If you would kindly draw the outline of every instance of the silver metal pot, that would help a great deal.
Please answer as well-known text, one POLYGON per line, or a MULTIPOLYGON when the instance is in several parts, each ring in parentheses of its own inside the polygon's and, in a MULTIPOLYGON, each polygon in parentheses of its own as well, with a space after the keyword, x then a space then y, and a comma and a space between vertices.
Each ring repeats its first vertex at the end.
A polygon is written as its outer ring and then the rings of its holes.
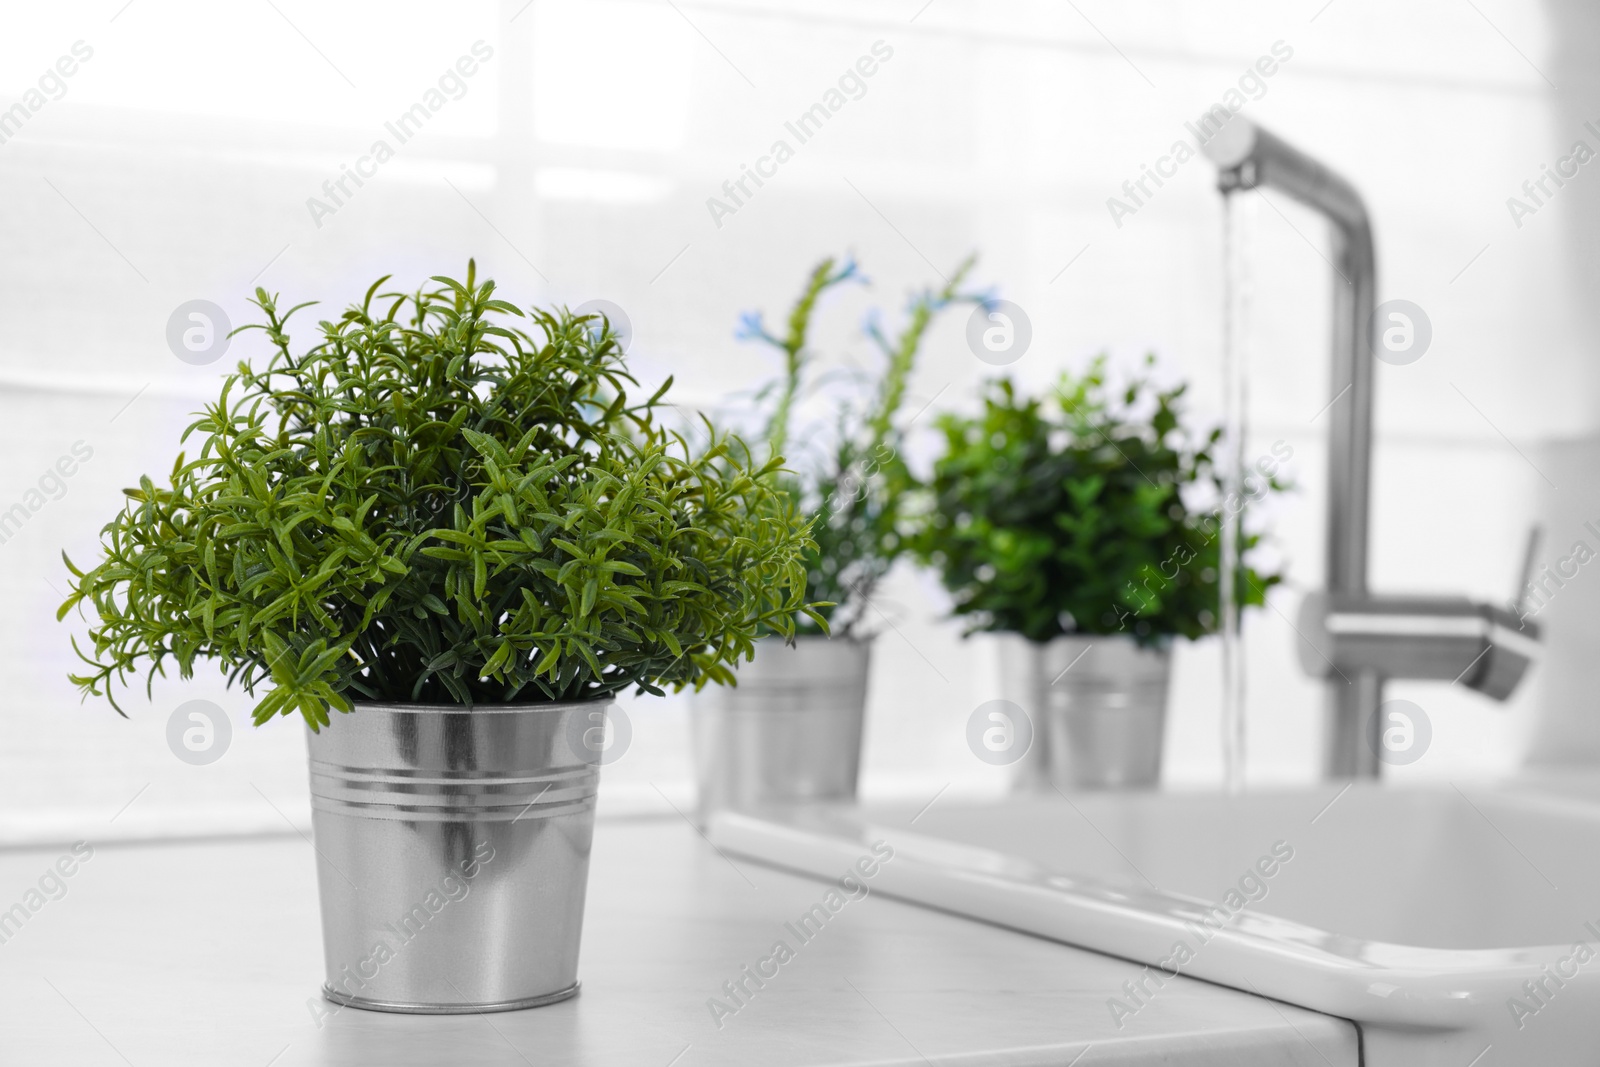
POLYGON ((598 750, 585 744, 605 728, 605 701, 562 704, 451 706, 361 704, 309 739, 311 793, 327 978, 323 996, 339 1004, 384 1011, 436 1014, 513 1010, 562 1000, 578 992, 576 975, 598 780, 598 750))
POLYGON ((701 823, 711 810, 726 808, 746 811, 768 806, 819 801, 850 801, 856 794, 871 649, 871 642, 800 635, 792 648, 776 637, 758 640, 753 661, 738 664, 738 686, 707 688, 693 697, 692 724, 701 823))
POLYGON ((1171 646, 1141 647, 1125 635, 1062 636, 1038 648, 1038 706, 1043 708, 1042 738, 1049 782, 1059 789, 1138 788, 1159 785, 1171 659, 1171 646))

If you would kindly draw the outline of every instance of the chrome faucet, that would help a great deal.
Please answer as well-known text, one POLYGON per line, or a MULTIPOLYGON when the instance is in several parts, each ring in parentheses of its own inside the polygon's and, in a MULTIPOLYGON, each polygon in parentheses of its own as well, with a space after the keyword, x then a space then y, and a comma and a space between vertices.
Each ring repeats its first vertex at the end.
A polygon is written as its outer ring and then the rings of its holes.
POLYGON ((1376 308, 1376 260, 1371 225, 1361 196, 1347 180, 1264 129, 1236 115, 1223 120, 1216 110, 1200 122, 1207 136, 1201 150, 1219 168, 1218 187, 1224 196, 1268 186, 1327 217, 1332 229, 1333 300, 1326 560, 1326 590, 1306 596, 1300 613, 1300 661, 1309 675, 1326 679, 1324 773, 1330 779, 1379 776, 1382 724, 1379 715, 1385 679, 1435 679, 1459 682, 1502 701, 1511 694, 1537 652, 1538 628, 1507 609, 1456 597, 1373 595, 1367 588, 1374 394, 1373 319, 1376 308))

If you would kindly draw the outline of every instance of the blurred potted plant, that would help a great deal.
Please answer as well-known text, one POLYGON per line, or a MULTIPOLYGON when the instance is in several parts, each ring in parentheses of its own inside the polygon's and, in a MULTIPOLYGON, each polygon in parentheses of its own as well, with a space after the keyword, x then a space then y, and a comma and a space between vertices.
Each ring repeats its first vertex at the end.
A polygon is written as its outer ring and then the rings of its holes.
MULTIPOLYGON (((1008 379, 987 382, 980 415, 941 415, 944 448, 929 483, 932 507, 919 520, 914 544, 919 557, 937 568, 969 630, 1015 633, 1031 644, 1026 686, 1036 723, 1034 770, 1060 788, 1153 785, 1159 777, 1172 641, 1212 634, 1218 625, 1222 522, 1245 507, 1243 497, 1221 499, 1222 480, 1214 456, 1222 431, 1198 432, 1184 423, 1184 385, 1160 389, 1148 377, 1155 357, 1119 391, 1108 383, 1103 356, 1081 376, 1063 375, 1051 400, 1022 398, 1008 379)), ((1258 606, 1282 575, 1237 568, 1237 604, 1258 606)), ((1291 452, 1280 442, 1248 487, 1256 497, 1285 486, 1276 473, 1291 452)), ((1246 533, 1240 538, 1240 561, 1261 537, 1246 533)))
POLYGON ((979 299, 961 291, 974 260, 969 258, 939 287, 912 296, 900 332, 891 338, 871 315, 864 329, 883 362, 860 403, 861 379, 847 382, 832 425, 796 428, 797 412, 809 395, 840 383, 816 372, 809 338, 817 305, 828 289, 863 280, 856 262, 829 257, 812 269, 779 334, 768 329, 759 311, 744 315, 738 336, 773 348, 782 359, 783 374, 756 395, 767 413, 761 433, 769 459, 790 458, 772 480, 810 521, 810 540, 802 555, 809 597, 817 602, 798 621, 795 636, 774 633, 757 642, 753 660, 738 667, 738 686, 699 694, 692 713, 701 817, 714 808, 853 798, 856 790, 871 652, 873 596, 904 548, 897 525, 905 492, 915 485, 901 455, 902 429, 897 423, 920 348, 937 314, 955 302, 979 299))
POLYGON ((243 362, 183 437, 200 436, 196 458, 179 457, 165 488, 145 477, 103 532, 103 558, 87 572, 72 566, 72 593, 60 611, 92 607, 90 670, 72 679, 89 694, 106 695, 143 667, 191 676, 197 660, 210 658, 254 696, 256 724, 297 711, 307 723, 329 1001, 382 1010, 435 1013, 513 1009, 574 994, 598 768, 613 693, 731 681, 730 667, 766 632, 790 637, 804 597, 804 527, 771 482, 777 460, 756 466, 736 438, 717 436, 695 456, 656 420, 668 383, 640 402, 610 325, 563 311, 518 310, 469 267, 464 284, 443 276, 415 294, 379 294, 382 278, 299 354, 291 348, 288 319, 274 296, 255 291, 273 353, 262 370, 243 362))

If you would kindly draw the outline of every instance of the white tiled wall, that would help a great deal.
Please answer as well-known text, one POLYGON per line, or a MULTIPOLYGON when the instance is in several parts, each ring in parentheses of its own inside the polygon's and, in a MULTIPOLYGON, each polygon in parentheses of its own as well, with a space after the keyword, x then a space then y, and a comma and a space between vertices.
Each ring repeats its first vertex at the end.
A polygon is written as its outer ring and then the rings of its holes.
MULTIPOLYGON (((63 548, 86 558, 123 485, 169 466, 179 432, 220 371, 179 364, 162 341, 168 314, 184 299, 212 298, 242 322, 251 285, 340 305, 382 272, 413 280, 477 260, 517 300, 618 302, 635 324, 635 370, 651 383, 674 373, 684 401, 710 404, 773 373, 770 358, 732 338, 740 310, 780 310, 819 256, 853 249, 875 283, 826 307, 818 336, 830 360, 871 366, 855 327, 870 302, 889 308, 976 248, 980 278, 1029 311, 1036 338, 1016 374, 1034 387, 1103 350, 1122 362, 1157 351, 1165 374, 1191 378, 1197 412, 1213 418, 1218 402, 1221 210, 1208 163, 1195 158, 1119 228, 1105 205, 1277 41, 1293 51, 1244 112, 1345 172, 1367 195, 1379 241, 1381 298, 1408 298, 1428 310, 1436 339, 1418 364, 1380 367, 1373 570, 1376 587, 1508 596, 1527 524, 1541 518, 1562 550, 1585 518, 1600 518, 1593 300, 1600 175, 1591 165, 1518 229, 1504 202, 1580 137, 1599 149, 1595 20, 1579 0, 1447 2, 1041 3, 545 0, 452 4, 219 6, 106 2, 13 12, 0 42, 0 99, 7 103, 80 38, 95 55, 0 151, 0 505, 9 505, 78 439, 95 455, 0 553, 0 838, 280 825, 304 818, 303 753, 295 722, 249 729, 244 698, 208 677, 129 695, 129 721, 72 692, 67 628, 54 624, 63 548), (480 38, 495 51, 430 125, 320 227, 306 204, 480 38), (879 41, 894 52, 852 100, 735 214, 715 222, 705 204, 879 41), (179 764, 163 744, 166 715, 194 695, 217 700, 240 715, 231 752, 207 769, 179 764)), ((1328 278, 1317 220, 1279 198, 1255 208, 1251 398, 1254 442, 1290 441, 1299 489, 1273 516, 1293 581, 1249 622, 1252 780, 1306 780, 1317 768, 1317 691, 1294 667, 1289 624, 1300 591, 1320 581, 1328 278)), ((965 753, 960 724, 1000 687, 992 641, 960 641, 931 578, 904 570, 890 583, 897 628, 879 641, 864 786, 870 791, 993 790, 1000 782, 965 753)), ((1585 572, 1548 610, 1551 658, 1509 706, 1438 686, 1393 687, 1429 710, 1436 741, 1411 775, 1504 774, 1524 758, 1600 758, 1587 606, 1600 603, 1600 580, 1585 572)), ((688 795, 683 702, 638 701, 634 750, 609 771, 615 805, 688 795)), ((1169 749, 1172 782, 1216 781, 1216 650, 1205 643, 1180 650, 1169 749)), ((916 403, 970 404, 983 373, 952 318, 935 330, 914 384, 916 403)), ((260 351, 250 335, 228 357, 260 351)))

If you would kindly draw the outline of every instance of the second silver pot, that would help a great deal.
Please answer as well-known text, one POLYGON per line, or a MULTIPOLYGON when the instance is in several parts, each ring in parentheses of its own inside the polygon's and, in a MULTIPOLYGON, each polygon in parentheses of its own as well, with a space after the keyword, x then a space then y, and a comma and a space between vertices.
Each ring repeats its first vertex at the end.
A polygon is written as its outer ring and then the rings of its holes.
POLYGON ((693 697, 692 722, 700 820, 717 808, 749 810, 774 805, 855 799, 871 651, 871 642, 800 635, 791 647, 774 637, 757 641, 754 660, 738 665, 738 686, 707 688, 693 697))

